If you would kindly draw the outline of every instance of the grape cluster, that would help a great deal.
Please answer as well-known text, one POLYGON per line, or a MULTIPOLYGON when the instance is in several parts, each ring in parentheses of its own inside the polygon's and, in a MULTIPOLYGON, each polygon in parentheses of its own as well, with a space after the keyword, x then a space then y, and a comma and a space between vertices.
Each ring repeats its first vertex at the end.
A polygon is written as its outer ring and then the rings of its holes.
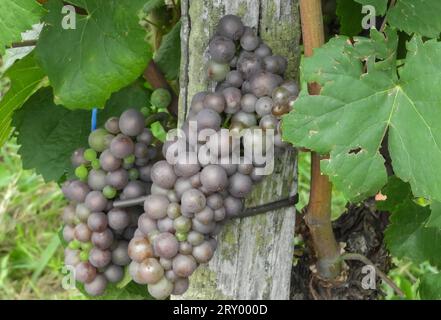
POLYGON ((245 27, 238 16, 226 15, 220 21, 215 35, 210 41, 208 50, 211 58, 208 64, 208 76, 218 82, 214 92, 200 92, 194 95, 186 122, 182 126, 185 137, 165 142, 162 149, 165 160, 158 161, 151 167, 151 193, 144 202, 144 213, 139 217, 138 228, 128 246, 128 254, 131 260, 129 272, 135 282, 148 285, 148 291, 154 298, 163 299, 171 294, 180 295, 188 289, 190 277, 199 264, 207 263, 212 257, 217 245, 215 237, 226 219, 239 215, 243 208, 243 199, 252 191, 252 186, 263 178, 256 170, 264 165, 253 158, 246 160, 242 153, 239 164, 232 160, 233 150, 243 150, 245 145, 259 146, 264 143, 261 132, 275 130, 274 145, 276 149, 287 148, 281 137, 279 122, 281 116, 289 111, 293 102, 298 97, 298 87, 294 81, 284 81, 283 76, 287 67, 286 58, 272 54, 271 49, 249 27, 245 27), (233 146, 231 135, 222 135, 221 128, 228 128, 231 133, 258 128, 260 133, 244 136, 239 145, 233 146), (193 133, 197 134, 210 128, 212 133, 206 140, 188 138, 193 133), (203 156, 205 149, 218 150, 215 160, 203 156), (185 152, 176 153, 179 147, 185 147, 185 152), (195 130, 191 122, 197 125, 195 130))
POLYGON ((70 203, 64 210, 62 218, 64 223, 63 236, 68 245, 65 249, 65 264, 75 267, 75 279, 84 284, 85 291, 92 296, 102 295, 105 291, 107 284, 119 282, 124 277, 124 268, 131 260, 128 254, 129 241, 133 238, 138 222, 138 218, 143 212, 142 206, 134 206, 126 208, 118 208, 113 205, 114 201, 131 199, 147 195, 150 191, 151 182, 150 175, 152 164, 161 155, 160 150, 161 146, 154 138, 150 130, 145 127, 145 116, 137 109, 128 109, 118 117, 108 118, 103 127, 92 132, 89 136, 89 149, 76 149, 71 158, 77 179, 65 182, 62 187, 62 191, 70 203))

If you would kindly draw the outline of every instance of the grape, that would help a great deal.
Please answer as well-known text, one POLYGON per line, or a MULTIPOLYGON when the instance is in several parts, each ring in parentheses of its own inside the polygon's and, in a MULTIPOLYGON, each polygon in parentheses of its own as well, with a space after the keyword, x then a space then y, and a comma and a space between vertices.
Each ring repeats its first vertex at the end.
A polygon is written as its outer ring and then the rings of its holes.
POLYGON ((240 111, 235 114, 234 115, 231 120, 233 122, 238 122, 242 123, 245 127, 251 127, 256 125, 257 123, 256 117, 253 113, 249 113, 241 111, 240 111))
POLYGON ((237 164, 232 163, 232 162, 229 157, 224 157, 220 159, 219 164, 222 168, 224 168, 228 176, 230 176, 236 172, 237 170, 237 164))
POLYGON ((173 270, 177 276, 182 277, 189 277, 195 270, 197 266, 196 261, 191 255, 186 255, 178 254, 173 260, 173 270))
POLYGON ((141 215, 138 220, 138 227, 144 235, 148 235, 151 231, 157 230, 157 228, 156 221, 151 218, 145 213, 141 215))
POLYGON ((246 197, 251 191, 253 183, 251 179, 251 178, 246 175, 240 173, 236 173, 230 177, 230 181, 229 190, 230 194, 234 196, 234 197, 241 198, 246 197))
POLYGON ((210 207, 206 206, 203 210, 195 214, 195 219, 204 224, 208 224, 212 222, 214 218, 214 212, 210 207))
POLYGON ((170 92, 166 89, 162 88, 157 88, 159 89, 154 90, 151 96, 150 100, 152 105, 159 108, 165 108, 169 106, 172 100, 172 97, 170 92))
POLYGON ((119 122, 119 118, 117 117, 112 117, 108 119, 107 120, 104 126, 107 131, 112 134, 116 134, 120 133, 119 122))
POLYGON ((94 212, 88 217, 87 224, 91 231, 96 232, 103 232, 107 227, 108 222, 107 215, 102 212, 94 212))
POLYGON ((88 169, 83 165, 81 165, 77 167, 74 172, 76 177, 77 177, 81 180, 85 180, 87 178, 88 174, 88 169))
POLYGON ((68 225, 73 225, 75 222, 75 206, 71 204, 70 204, 63 209, 63 213, 62 218, 63 222, 68 225))
POLYGON ((256 108, 256 113, 261 117, 271 114, 271 112, 273 105, 273 100, 269 97, 262 97, 258 99, 255 106, 256 108))
POLYGON ((81 165, 87 164, 87 160, 84 157, 84 148, 79 148, 74 151, 71 157, 71 162, 73 167, 76 168, 81 165))
POLYGON ((146 259, 149 258, 153 257, 154 253, 153 252, 153 248, 148 239, 140 237, 134 237, 129 243, 128 250, 128 254, 132 260, 137 262, 141 262, 146 259))
POLYGON ((167 208, 170 202, 169 201, 167 197, 162 195, 148 195, 144 203, 144 209, 146 213, 150 218, 155 219, 159 219, 164 218, 167 214, 167 208))
POLYGON ((258 57, 262 59, 268 56, 272 55, 272 51, 270 47, 263 43, 261 43, 256 49, 254 52, 254 54, 258 57))
POLYGON ((181 214, 180 205, 177 203, 173 203, 175 202, 171 203, 170 203, 167 208, 167 215, 169 218, 174 219, 178 218, 181 214))
POLYGON ((250 88, 251 92, 257 97, 270 96, 275 88, 281 84, 283 80, 280 76, 267 72, 262 72, 252 76, 250 83, 250 88))
POLYGON ((65 265, 70 266, 74 266, 74 267, 81 262, 79 256, 80 251, 78 250, 73 250, 69 248, 66 248, 64 251, 64 261, 65 265))
POLYGON ((204 92, 199 92, 193 96, 191 103, 191 110, 197 113, 198 112, 204 108, 204 100, 207 95, 208 95, 208 92, 202 91, 204 92))
POLYGON ((127 212, 123 210, 118 208, 113 208, 115 209, 110 210, 107 215, 108 219, 108 223, 111 228, 115 230, 122 230, 128 226, 130 222, 130 218, 127 212))
POLYGON ((179 232, 185 233, 191 230, 191 220, 188 218, 184 216, 178 216, 174 221, 174 227, 178 233, 179 232))
POLYGON ((260 39, 259 37, 255 35, 254 31, 250 28, 249 27, 245 27, 244 33, 240 39, 240 43, 242 48, 248 51, 252 51, 256 49, 259 45, 260 43, 260 39))
MULTIPOLYGON (((228 177, 225 169, 220 166, 216 165, 208 165, 201 171, 200 178, 202 185, 210 192, 216 192, 224 190, 228 184, 228 177)), ((198 211, 193 211, 196 212, 198 211)))
POLYGON ((210 243, 206 241, 203 242, 203 243, 197 246, 193 247, 192 252, 193 257, 195 258, 198 263, 207 263, 212 257, 214 253, 214 250, 210 243))
POLYGON ((105 291, 107 284, 107 280, 105 276, 98 274, 90 283, 86 283, 84 286, 85 291, 90 295, 93 296, 98 296, 102 295, 105 291))
POLYGON ((192 222, 192 226, 195 231, 205 234, 208 234, 212 232, 213 231, 216 224, 212 221, 207 224, 205 224, 196 219, 193 219, 192 222))
POLYGON ((178 198, 180 199, 185 191, 192 189, 193 187, 190 180, 185 178, 178 178, 176 182, 174 187, 178 198))
POLYGON ((228 217, 232 217, 236 216, 242 212, 243 208, 243 203, 241 200, 231 196, 229 196, 224 199, 224 206, 228 217))
POLYGON ((123 190, 122 195, 123 195, 125 199, 129 199, 136 198, 142 196, 146 194, 146 187, 142 182, 138 181, 130 181, 123 190))
POLYGON ((250 178, 255 182, 259 182, 263 180, 264 176, 265 175, 259 175, 256 173, 256 169, 255 167, 250 175, 250 178))
POLYGON ((176 181, 177 177, 172 166, 164 160, 155 163, 152 168, 151 173, 151 178, 154 183, 163 188, 168 189, 172 189, 176 181))
POLYGON ((117 265, 122 266, 128 265, 130 262, 130 258, 128 255, 128 242, 126 241, 119 241, 116 247, 116 248, 113 249, 112 254, 112 262, 117 265))
POLYGON ((242 95, 240 90, 236 88, 232 87, 225 89, 221 92, 224 96, 226 102, 226 106, 225 113, 226 113, 230 114, 235 113, 240 109, 240 105, 241 97, 242 95))
POLYGON ((164 218, 157 221, 158 230, 161 232, 167 232, 174 233, 175 231, 173 224, 173 220, 167 217, 164 218))
POLYGON ((72 226, 66 225, 65 225, 63 229, 63 238, 66 242, 70 242, 70 241, 74 240, 74 228, 72 226))
POLYGON ((187 241, 194 246, 196 246, 200 244, 204 241, 204 235, 201 233, 193 230, 188 233, 187 241))
POLYGON ((242 76, 240 72, 236 70, 232 70, 227 74, 226 79, 227 83, 231 86, 238 88, 240 88, 243 82, 243 80, 242 76))
POLYGON ((120 190, 124 188, 128 183, 128 172, 124 169, 121 168, 112 172, 107 173, 106 179, 106 183, 111 186, 118 190, 120 190))
POLYGON ((168 270, 165 272, 165 276, 169 281, 174 282, 179 278, 174 272, 173 270, 168 270))
POLYGON ((142 133, 142 132, 145 127, 145 123, 143 114, 139 111, 135 109, 128 109, 122 113, 119 119, 119 129, 124 135, 133 137, 138 135, 142 133))
POLYGON ((220 129, 222 119, 221 118, 219 114, 215 111, 211 109, 204 109, 200 111, 199 111, 197 115, 196 114, 196 119, 198 127, 198 131, 209 128, 214 130, 217 131, 220 129))
POLYGON ((161 265, 164 269, 165 270, 170 270, 172 267, 172 260, 170 259, 160 258, 159 261, 161 265))
POLYGON ((248 52, 243 52, 243 53, 239 58, 237 63, 237 67, 238 69, 245 79, 251 79, 252 76, 262 71, 263 68, 261 59, 252 53, 248 52))
POLYGON ((112 231, 109 229, 104 230, 106 231, 100 232, 93 232, 91 238, 91 240, 94 246, 96 246, 96 247, 104 250, 109 248, 112 245, 114 238, 112 231))
POLYGON ((234 15, 224 15, 220 20, 217 26, 217 34, 231 39, 235 41, 240 39, 244 32, 244 26, 240 18, 234 15))
POLYGON ((285 88, 281 86, 280 86, 276 88, 275 88, 272 93, 272 97, 274 104, 279 105, 287 105, 290 97, 290 92, 285 88))
POLYGON ((86 242, 90 241, 92 232, 91 231, 85 223, 79 223, 74 229, 74 235, 76 239, 82 242, 86 242))
POLYGON ((138 276, 140 280, 141 280, 143 284, 154 284, 161 280, 161 279, 164 275, 164 270, 162 266, 160 264, 157 259, 151 258, 149 258, 139 263, 138 270, 138 276))
POLYGON ((94 267, 98 268, 102 268, 106 266, 110 263, 111 259, 111 252, 108 250, 102 250, 98 248, 94 247, 95 248, 92 248, 89 254, 89 261, 94 267))
POLYGON ((213 60, 219 63, 227 63, 234 57, 236 49, 233 41, 225 37, 221 36, 216 36, 210 41, 209 45, 208 50, 213 60))
POLYGON ((106 173, 102 170, 97 169, 99 170, 92 169, 89 173, 88 180, 88 184, 92 190, 99 191, 101 191, 106 185, 106 173))
POLYGON ((104 274, 104 275, 108 281, 112 283, 116 283, 120 282, 123 278, 124 276, 124 272, 122 267, 112 264, 105 269, 104 274))
POLYGON ((133 261, 131 261, 128 268, 129 272, 130 275, 133 280, 134 281, 139 284, 147 284, 144 279, 141 278, 139 270, 140 268, 140 263, 133 261))
POLYGON ((175 295, 181 295, 185 292, 186 292, 189 286, 189 282, 188 278, 179 278, 175 280, 174 283, 172 294, 175 295))
MULTIPOLYGON (((134 157, 139 158, 144 158, 148 157, 148 147, 146 144, 137 142, 135 145, 134 150, 134 157)), ((135 158, 132 159, 135 160, 135 158)), ((133 160, 132 164, 134 162, 133 160)))
MULTIPOLYGON (((195 153, 190 153, 186 152, 179 155, 177 159, 176 158, 176 163, 174 167, 174 170, 177 176, 184 177, 189 177, 195 174, 200 171, 200 166, 198 162, 197 161, 197 157, 195 153)), ((204 110, 206 111, 210 111, 214 112, 215 111, 209 110, 204 110)))
POLYGON ((281 87, 282 87, 288 90, 291 97, 297 97, 299 93, 299 88, 295 81, 287 81, 283 83, 282 82, 281 87))
POLYGON ((86 197, 84 201, 86 206, 89 210, 93 212, 97 212, 104 211, 106 208, 107 204, 107 200, 104 196, 100 191, 91 191, 86 197))
POLYGON ((121 134, 120 134, 113 138, 110 145, 110 151, 113 156, 119 159, 123 159, 125 158, 134 152, 134 144, 133 140, 129 137, 125 135, 121 134))
POLYGON ((259 125, 263 130, 271 129, 275 130, 278 123, 278 121, 273 115, 269 114, 264 116, 260 119, 259 125))
POLYGON ((221 208, 214 210, 214 219, 216 222, 224 220, 226 216, 226 211, 224 207, 221 207, 221 208))
POLYGON ((172 293, 173 289, 173 283, 164 277, 162 277, 157 283, 148 285, 148 291, 153 298, 160 300, 166 299, 172 293))
POLYGON ((190 182, 192 186, 192 187, 197 188, 201 186, 202 185, 200 179, 200 172, 197 173, 190 177, 190 182))
POLYGON ((181 200, 181 208, 182 212, 183 212, 195 213, 201 211, 206 205, 206 199, 203 193, 200 191, 196 189, 189 189, 183 193, 181 200))
POLYGON ((97 273, 96 268, 92 266, 89 262, 81 262, 76 265, 75 270, 75 276, 76 280, 86 284, 92 282, 95 278, 97 273))
POLYGON ((79 249, 81 245, 80 241, 79 241, 75 239, 71 241, 68 245, 69 248, 73 250, 75 250, 79 249))
POLYGON ((238 172, 245 175, 250 175, 253 170, 254 167, 250 160, 246 158, 242 157, 240 160, 240 164, 238 166, 238 172))
POLYGON ((223 81, 230 70, 230 68, 229 64, 219 63, 212 60, 208 63, 207 69, 207 73, 209 78, 215 81, 223 81))
POLYGON ((118 191, 114 188, 110 186, 105 186, 103 190, 103 195, 108 199, 112 199, 116 196, 117 192, 118 191))
POLYGON ((93 169, 97 170, 101 168, 101 167, 100 163, 98 159, 95 159, 91 161, 91 165, 92 169, 93 169))
POLYGON ((68 183, 68 185, 63 186, 63 192, 67 199, 72 200, 72 201, 80 203, 85 201, 85 199, 88 194, 90 190, 88 186, 83 182, 78 180, 74 180, 74 181, 68 183))
POLYGON ((214 210, 221 208, 223 205, 223 199, 221 195, 222 194, 216 193, 213 194, 207 197, 207 206, 214 210))
POLYGON ((192 245, 188 242, 184 240, 179 243, 179 253, 186 255, 192 253, 192 245))
POLYGON ((101 168, 106 171, 114 171, 120 168, 120 167, 122 163, 121 159, 118 158, 113 155, 110 150, 106 150, 101 153, 99 160, 100 160, 100 162, 101 168))
POLYGON ((90 133, 88 140, 88 142, 91 148, 98 152, 101 152, 105 150, 108 146, 108 142, 109 136, 112 136, 104 129, 99 128, 90 133))
POLYGON ((155 184, 152 184, 151 189, 151 194, 154 195, 162 195, 167 197, 168 200, 168 191, 170 191, 171 190, 162 188, 155 184))
POLYGON ((176 238, 173 234, 166 232, 159 234, 154 240, 153 245, 155 254, 161 257, 169 259, 174 257, 178 252, 179 244, 176 238))
POLYGON ((243 95, 241 99, 241 110, 245 112, 251 113, 255 112, 255 106, 258 99, 252 94, 246 93, 248 94, 243 95))
POLYGON ((144 128, 142 132, 136 137, 137 142, 147 144, 145 145, 150 145, 152 142, 154 138, 152 133, 149 128, 144 128))
POLYGON ((146 165, 148 166, 143 166, 139 168, 138 169, 139 173, 139 177, 142 181, 147 182, 152 182, 151 177, 151 172, 152 166, 150 165, 146 165))

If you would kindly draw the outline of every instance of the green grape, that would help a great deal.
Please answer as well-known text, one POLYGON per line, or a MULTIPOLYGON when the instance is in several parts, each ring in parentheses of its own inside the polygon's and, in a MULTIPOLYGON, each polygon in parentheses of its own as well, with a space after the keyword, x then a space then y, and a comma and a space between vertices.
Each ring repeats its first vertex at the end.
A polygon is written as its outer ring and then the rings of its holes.
POLYGON ((80 252, 79 256, 80 260, 84 262, 88 261, 89 257, 89 252, 87 251, 83 251, 81 252, 80 252))
POLYGON ((79 241, 75 239, 76 240, 71 241, 68 246, 70 249, 77 250, 79 249, 81 244, 80 243, 79 241))
POLYGON ((84 180, 87 178, 88 174, 88 169, 83 165, 79 165, 75 170, 75 174, 79 179, 84 180))
POLYGON ((90 133, 88 140, 90 147, 96 151, 101 152, 105 150, 107 146, 106 140, 106 136, 112 136, 104 129, 100 128, 90 133))
POLYGON ((151 116, 151 109, 147 107, 142 107, 140 110, 140 111, 144 116, 145 117, 149 116, 150 114, 151 116))
POLYGON ((97 152, 94 150, 90 148, 84 151, 84 158, 88 161, 92 161, 96 159, 97 157, 97 152))
POLYGON ((86 243, 81 243, 80 245, 81 249, 88 252, 93 247, 91 242, 84 242, 86 243))
POLYGON ((176 232, 175 236, 179 242, 182 242, 187 240, 188 233, 186 232, 176 232))
POLYGON ((132 154, 130 155, 125 158, 124 159, 124 164, 129 165, 134 163, 135 161, 135 156, 136 155, 132 154))
POLYGON ((115 197, 117 192, 117 190, 113 187, 109 186, 105 186, 102 191, 104 196, 108 199, 111 199, 115 197))
POLYGON ((101 165, 100 164, 99 159, 95 159, 91 161, 91 165, 93 169, 97 170, 100 169, 101 165))
POLYGON ((161 88, 159 88, 154 91, 151 96, 151 104, 156 107, 161 108, 166 108, 171 103, 172 99, 170 92, 168 90, 161 88))
POLYGON ((139 177, 139 173, 138 169, 134 168, 132 168, 128 171, 129 175, 129 179, 133 181, 138 179, 139 177))

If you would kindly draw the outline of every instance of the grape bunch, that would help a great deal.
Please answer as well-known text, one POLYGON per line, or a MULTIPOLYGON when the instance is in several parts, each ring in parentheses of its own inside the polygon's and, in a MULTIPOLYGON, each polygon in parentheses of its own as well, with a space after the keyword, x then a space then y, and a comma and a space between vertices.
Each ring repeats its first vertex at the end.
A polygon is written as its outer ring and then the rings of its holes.
POLYGON ((185 137, 166 141, 161 149, 164 159, 157 162, 151 167, 151 193, 144 202, 144 213, 139 217, 137 229, 128 246, 128 254, 131 260, 129 272, 135 282, 148 285, 149 294, 158 299, 164 299, 171 294, 181 295, 188 289, 190 277, 199 264, 207 263, 212 257, 217 245, 215 237, 227 219, 239 215, 244 207, 243 200, 252 190, 253 185, 263 179, 258 170, 264 165, 253 158, 246 160, 243 151, 245 146, 261 147, 265 143, 261 133, 271 129, 275 131, 273 144, 275 149, 282 150, 288 146, 281 140, 280 117, 290 111, 292 104, 298 95, 298 85, 292 81, 284 81, 283 76, 287 67, 287 60, 281 56, 273 55, 271 48, 264 43, 251 28, 245 27, 239 17, 227 14, 219 22, 215 36, 211 39, 208 49, 211 59, 208 64, 208 76, 218 82, 214 92, 200 92, 193 96, 188 117, 182 127, 185 137), (235 147, 231 135, 221 134, 224 127, 231 133, 239 133, 246 129, 261 129, 242 138, 235 147), (205 130, 212 133, 205 139, 190 139, 191 134, 199 134, 205 130), (215 157, 205 156, 207 150, 216 150, 215 157), (234 161, 233 152, 239 153, 239 162, 234 161), (181 146, 186 152, 177 152, 181 146))
POLYGON ((114 207, 113 203, 117 200, 128 200, 147 195, 150 191, 151 180, 150 173, 154 161, 161 156, 161 145, 154 138, 150 130, 146 128, 144 115, 136 109, 127 109, 119 117, 110 117, 105 123, 104 127, 91 132, 88 139, 89 149, 80 148, 74 152, 71 159, 77 179, 65 181, 61 189, 70 203, 64 210, 62 217, 64 223, 63 238, 68 244, 65 250, 65 264, 74 267, 76 280, 84 284, 84 290, 91 296, 103 295, 108 283, 117 283, 124 277, 124 269, 131 261, 128 255, 128 246, 137 228, 138 218, 143 212, 142 206, 136 205, 125 208, 114 207))

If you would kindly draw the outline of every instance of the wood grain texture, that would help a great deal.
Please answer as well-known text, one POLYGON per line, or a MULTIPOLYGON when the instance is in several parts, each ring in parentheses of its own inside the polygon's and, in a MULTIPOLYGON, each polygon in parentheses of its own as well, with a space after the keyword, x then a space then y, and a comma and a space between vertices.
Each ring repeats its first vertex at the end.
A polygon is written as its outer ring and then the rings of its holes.
MULTIPOLYGON (((181 297, 172 297, 178 299, 289 299, 289 292, 293 253, 295 209, 292 207, 249 218, 239 219, 229 222, 218 236, 218 248, 214 257, 208 265, 200 266, 190 280, 190 289, 181 297)), ((289 61, 288 78, 298 79, 300 52, 299 44, 300 34, 298 0, 182 0, 182 54, 180 88, 180 101, 179 118, 181 123, 185 117, 193 95, 199 91, 212 90, 215 83, 208 82, 206 74, 206 64, 209 58, 206 50, 208 42, 220 17, 228 13, 236 14, 242 17, 245 24, 255 29, 266 43, 272 47, 274 53, 287 57, 289 61)), ((248 207, 273 201, 297 192, 296 151, 292 149, 278 156, 273 175, 265 179, 263 183, 256 185, 253 192, 245 201, 248 207)))

